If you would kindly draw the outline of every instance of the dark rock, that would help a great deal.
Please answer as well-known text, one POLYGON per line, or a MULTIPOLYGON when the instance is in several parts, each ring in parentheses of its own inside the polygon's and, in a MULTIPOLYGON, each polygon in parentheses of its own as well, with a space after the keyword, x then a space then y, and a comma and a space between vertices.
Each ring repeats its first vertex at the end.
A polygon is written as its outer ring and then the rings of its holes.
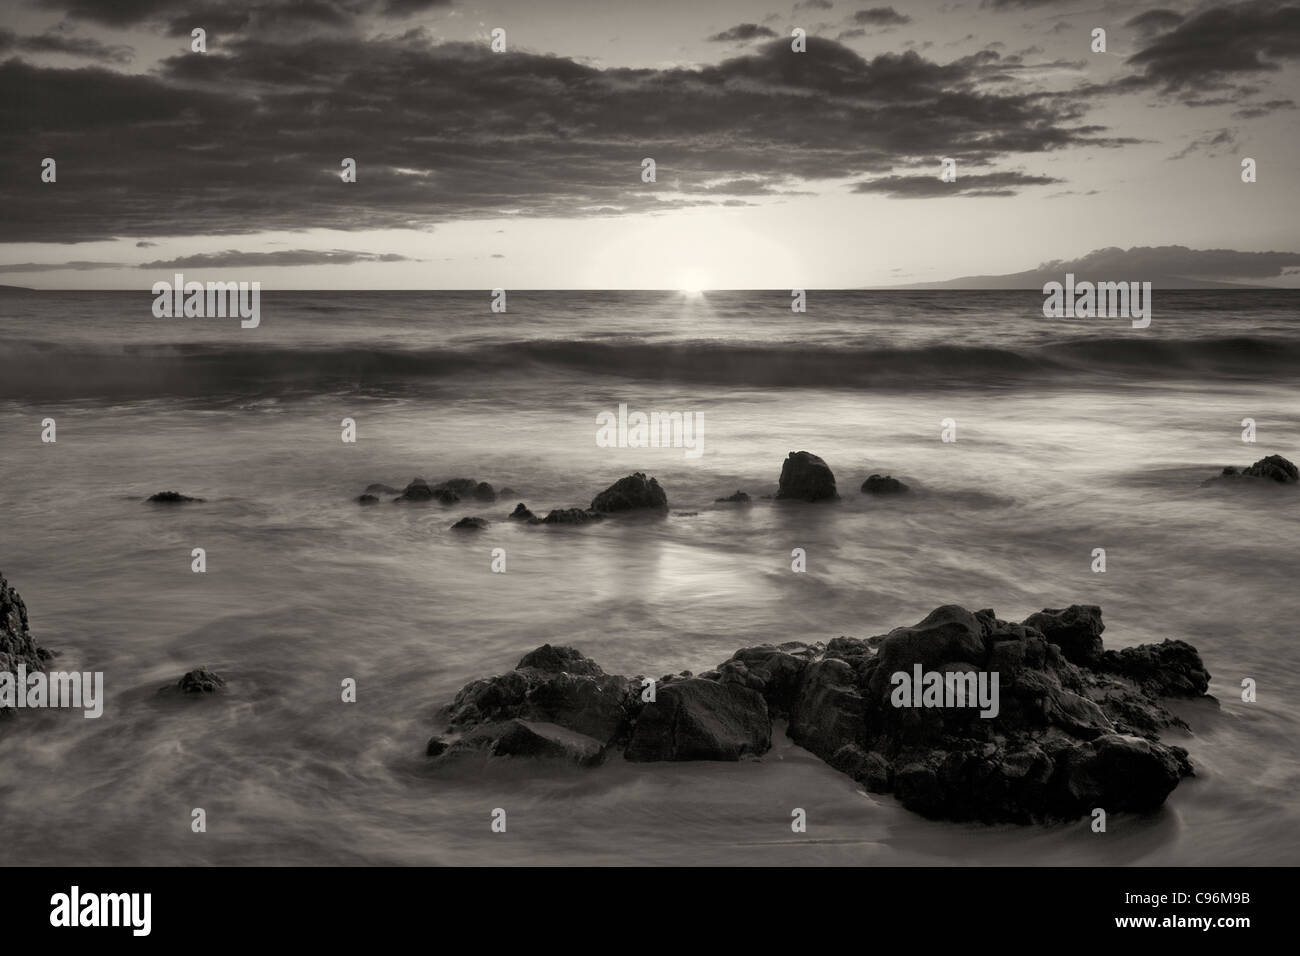
POLYGON ((444 481, 433 487, 435 491, 450 492, 458 498, 475 494, 480 483, 473 479, 465 478, 457 478, 444 481))
POLYGON ((718 503, 751 503, 751 497, 746 493, 738 489, 733 495, 714 499, 718 503))
POLYGON ((540 523, 551 524, 581 524, 603 519, 604 515, 583 509, 575 508, 553 509, 540 523))
POLYGON ((816 649, 799 642, 788 642, 779 646, 768 645, 742 649, 718 667, 716 680, 726 683, 736 683, 757 691, 763 696, 772 715, 788 715, 794 705, 803 668, 816 656, 816 649))
POLYGON ((1048 609, 1032 614, 1022 622, 1024 626, 1034 628, 1041 632, 1048 641, 1059 646, 1066 659, 1076 664, 1091 666, 1099 660, 1103 647, 1101 635, 1105 628, 1101 618, 1101 608, 1095 605, 1072 605, 1064 609, 1048 609))
MULTIPOLYGON (((23 599, 0 572, 0 671, 15 675, 20 664, 29 673, 44 671, 54 654, 38 645, 29 630, 27 611, 23 599)), ((0 706, 0 715, 7 714, 11 708, 0 706)), ((15 688, 19 692, 26 693, 25 689, 15 688)))
POLYGON ((185 694, 203 694, 214 693, 226 686, 226 680, 215 672, 200 668, 186 673, 177 681, 175 687, 185 694))
POLYGON ((485 518, 467 516, 462 518, 451 526, 452 530, 473 531, 482 530, 487 528, 489 523, 485 518))
POLYGON ((757 692, 733 683, 722 684, 696 677, 658 687, 656 701, 645 705, 636 720, 625 754, 626 759, 634 761, 703 760, 735 761, 745 756, 758 756, 770 749, 771 723, 763 697, 757 692))
POLYGON ((187 496, 174 491, 166 491, 153 494, 146 501, 156 503, 179 503, 202 502, 206 499, 187 496))
POLYGON ((426 746, 426 756, 439 756, 447 752, 449 745, 447 741, 440 735, 434 735, 428 742, 426 746))
POLYGON ((364 492, 365 494, 377 496, 382 495, 395 495, 400 493, 398 489, 392 487, 382 483, 372 483, 365 488, 364 492))
POLYGON ((473 490, 473 496, 476 500, 486 502, 495 502, 497 495, 491 484, 486 482, 479 482, 473 490))
POLYGON ((445 488, 433 489, 432 495, 435 500, 444 505, 449 505, 454 504, 460 501, 460 497, 455 491, 445 488))
POLYGON ((802 674, 788 729, 789 736, 797 743, 828 762, 844 746, 862 742, 866 729, 866 702, 856 687, 857 675, 848 663, 840 659, 828 658, 807 665, 802 674))
POLYGON ((1245 482, 1252 479, 1265 482, 1270 481, 1281 484, 1294 484, 1300 481, 1300 469, 1289 460, 1279 455, 1270 455, 1257 461, 1251 466, 1241 469, 1231 466, 1225 467, 1217 478, 1207 480, 1201 485, 1209 485, 1228 480, 1239 482, 1245 482))
POLYGON ((899 480, 887 475, 872 474, 861 485, 862 493, 881 494, 894 494, 908 492, 908 486, 899 480))
POLYGON ((508 499, 516 496, 519 494, 511 487, 508 486, 501 489, 497 494, 498 498, 508 499))
POLYGON ((523 656, 516 666, 517 670, 533 669, 548 674, 568 673, 583 676, 602 676, 604 672, 595 662, 587 658, 574 648, 546 644, 523 656))
POLYGON ((1176 747, 1165 747, 1137 737, 1113 734, 1101 737, 1069 753, 1063 767, 1068 803, 1062 809, 1081 815, 1099 806, 1109 812, 1122 811, 1146 812, 1159 807, 1176 786, 1181 778, 1191 772, 1185 751, 1176 747))
POLYGON ((533 512, 521 501, 509 516, 510 520, 534 522, 539 520, 533 512))
POLYGON ((590 507, 590 511, 606 514, 624 511, 646 509, 667 512, 668 502, 665 492, 654 478, 649 478, 643 473, 635 473, 619 480, 594 498, 590 507))
POLYGON ((829 468, 821 458, 805 451, 790 452, 782 468, 777 499, 794 499, 808 501, 815 501, 838 498, 834 476, 829 468))
POLYGON ((1196 649, 1185 641, 1167 639, 1158 645, 1146 645, 1105 652, 1100 658, 1100 668, 1122 676, 1136 683, 1146 695, 1156 697, 1197 697, 1207 693, 1210 677, 1196 649))
POLYGON ((360 504, 365 505, 377 504, 379 501, 378 497, 372 494, 361 494, 357 500, 360 504))
POLYGON ((416 477, 408 484, 401 494, 398 500, 413 501, 424 501, 431 500, 434 496, 433 488, 422 478, 416 477))
POLYGON ((507 756, 564 759, 582 766, 591 766, 601 763, 606 746, 594 738, 552 723, 515 719, 507 723, 506 728, 496 740, 491 751, 495 756, 507 756))

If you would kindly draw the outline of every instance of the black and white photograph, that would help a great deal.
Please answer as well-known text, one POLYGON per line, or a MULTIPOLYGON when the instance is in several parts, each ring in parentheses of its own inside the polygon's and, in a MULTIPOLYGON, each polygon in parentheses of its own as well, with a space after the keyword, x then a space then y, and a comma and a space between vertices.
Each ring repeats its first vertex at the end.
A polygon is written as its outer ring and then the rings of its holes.
MULTIPOLYGON (((1251 893, 1225 874, 1300 865, 1300 5, 1294 0, 904 0, 4 0, 0 34, 0 865, 60 875, 21 922, 132 940, 172 913, 156 894, 202 870, 229 888, 291 870, 356 884, 417 869, 850 868, 913 879, 995 867, 1029 888, 1069 871, 1107 880, 1091 916, 1113 939, 1166 927, 1238 946, 1252 927, 1251 893), (1124 877, 1130 868, 1172 868, 1158 885, 1124 877)), ((998 904, 995 875, 963 877, 975 906, 998 904)))

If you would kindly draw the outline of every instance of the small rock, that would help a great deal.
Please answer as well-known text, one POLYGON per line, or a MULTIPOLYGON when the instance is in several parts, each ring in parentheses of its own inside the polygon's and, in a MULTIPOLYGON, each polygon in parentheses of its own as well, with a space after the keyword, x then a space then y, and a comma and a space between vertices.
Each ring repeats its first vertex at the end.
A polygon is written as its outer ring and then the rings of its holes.
POLYGON ((201 502, 205 500, 201 498, 187 496, 174 491, 166 491, 152 494, 147 500, 148 502, 159 503, 178 503, 201 502))
POLYGON ((751 497, 746 493, 738 489, 733 495, 714 499, 718 503, 751 503, 751 497))
POLYGON ((485 518, 468 516, 462 518, 451 526, 452 530, 485 530, 489 523, 485 518))
POLYGON ((573 508, 555 509, 548 513, 541 523, 550 524, 581 524, 603 519, 605 515, 583 509, 573 508))
POLYGON ((509 520, 535 522, 539 520, 533 512, 521 501, 509 516, 509 520))
POLYGON ((378 497, 372 494, 361 494, 357 500, 359 504, 366 505, 377 504, 379 501, 378 497))
POLYGON ((887 475, 871 474, 863 483, 861 487, 862 493, 879 494, 896 494, 908 491, 908 486, 899 480, 887 475))
POLYGON ((783 464, 777 496, 778 500, 796 499, 810 502, 838 498, 835 480, 832 472, 821 458, 805 451, 790 452, 783 464))
POLYGON ((668 511, 668 501, 665 493, 655 478, 649 478, 643 473, 635 473, 619 480, 593 499, 590 510, 599 513, 610 513, 643 509, 661 511, 668 511))
POLYGON ((201 668, 185 673, 177 682, 175 686, 187 694, 200 694, 213 693, 226 686, 226 680, 214 672, 201 668))

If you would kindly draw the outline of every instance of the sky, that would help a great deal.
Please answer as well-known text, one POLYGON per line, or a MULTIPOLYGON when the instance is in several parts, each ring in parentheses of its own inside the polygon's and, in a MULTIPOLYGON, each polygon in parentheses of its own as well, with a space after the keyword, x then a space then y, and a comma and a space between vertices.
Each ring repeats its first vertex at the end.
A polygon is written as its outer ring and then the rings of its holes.
POLYGON ((1217 280, 1300 287, 1300 0, 1138 4, 1027 0, 893 3, 632 0, 5 0, 0 27, 0 283, 51 289, 145 289, 182 271, 187 281, 258 281, 268 289, 845 288, 913 284, 1095 262, 1217 280), (941 180, 943 158, 955 159, 956 181, 941 180), (356 160, 356 182, 341 179, 344 158, 356 160), (1244 158, 1255 160, 1256 182, 1241 181, 1244 158), (55 182, 42 181, 44 159, 55 160, 55 182), (206 51, 193 50, 193 29, 205 30, 206 51), (794 29, 806 31, 806 50, 792 50, 794 29), (492 30, 504 30, 505 51, 492 50, 492 30), (655 182, 643 182, 644 159, 655 161, 655 182), (1105 30, 1105 52, 1093 50, 1095 29, 1105 30))

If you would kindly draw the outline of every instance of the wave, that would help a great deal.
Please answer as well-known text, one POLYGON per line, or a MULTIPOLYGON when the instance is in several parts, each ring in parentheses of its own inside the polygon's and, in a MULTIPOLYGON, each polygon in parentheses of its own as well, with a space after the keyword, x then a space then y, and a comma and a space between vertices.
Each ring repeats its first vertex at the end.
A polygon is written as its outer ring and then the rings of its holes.
POLYGON ((887 389, 930 389, 1000 386, 1066 387, 1101 383, 1249 378, 1291 380, 1300 370, 1300 342, 1279 338, 1233 336, 1169 340, 1131 337, 1089 338, 1016 348, 981 345, 925 345, 911 348, 784 344, 754 345, 702 340, 669 343, 566 340, 517 341, 463 348, 157 345, 95 348, 37 341, 8 341, 0 353, 0 398, 19 400, 90 397, 141 398, 168 396, 240 397, 340 392, 404 393, 445 386, 461 388, 489 377, 496 382, 546 375, 748 387, 887 389))

